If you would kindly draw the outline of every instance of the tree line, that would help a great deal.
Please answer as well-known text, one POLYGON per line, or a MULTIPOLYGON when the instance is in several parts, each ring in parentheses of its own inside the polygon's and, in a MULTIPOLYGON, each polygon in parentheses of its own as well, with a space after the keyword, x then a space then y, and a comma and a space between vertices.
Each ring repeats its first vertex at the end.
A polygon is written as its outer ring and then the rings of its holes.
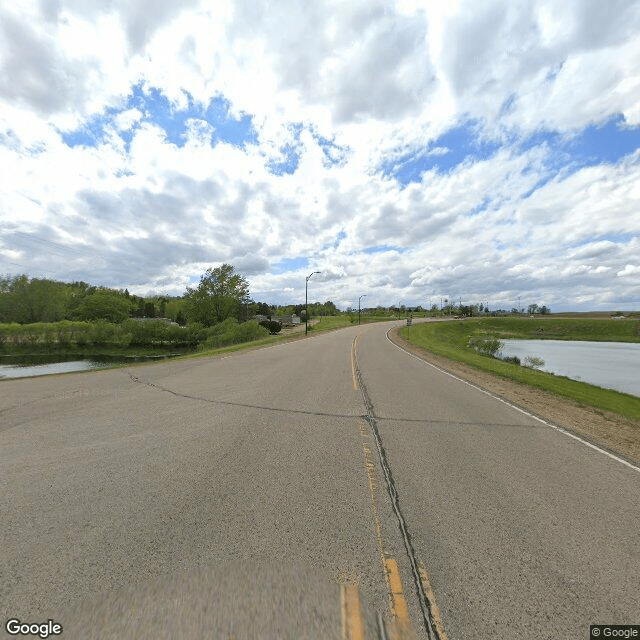
MULTIPOLYGON (((121 290, 91 285, 83 281, 68 283, 42 278, 30 278, 26 275, 0 277, 0 323, 25 325, 37 323, 54 323, 63 321, 80 322, 95 322, 102 321, 118 325, 132 318, 144 319, 165 318, 182 326, 195 325, 208 328, 230 319, 242 324, 257 315, 263 315, 269 318, 295 314, 304 317, 304 305, 274 305, 249 299, 249 282, 228 263, 218 267, 207 269, 196 286, 187 288, 183 296, 159 296, 143 297, 130 294, 127 289, 121 290)), ((324 303, 309 303, 309 316, 337 315, 339 311, 330 300, 324 303)))
POLYGON ((90 321, 103 320, 118 323, 130 318, 141 317, 163 317, 175 299, 167 297, 145 298, 129 294, 127 290, 116 290, 103 287, 93 286, 85 282, 66 283, 48 279, 30 279, 26 274, 17 276, 0 278, 0 322, 26 324, 41 322, 58 322, 63 320, 78 321, 90 321))

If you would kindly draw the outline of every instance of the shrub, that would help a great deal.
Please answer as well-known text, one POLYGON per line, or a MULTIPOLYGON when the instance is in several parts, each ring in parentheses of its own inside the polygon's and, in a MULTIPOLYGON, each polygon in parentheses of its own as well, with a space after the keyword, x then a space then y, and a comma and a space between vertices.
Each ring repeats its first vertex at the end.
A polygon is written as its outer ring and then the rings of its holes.
POLYGON ((492 357, 496 357, 497 354, 503 346, 503 343, 497 339, 485 339, 471 338, 469 341, 469 346, 475 349, 480 354, 492 357))
POLYGON ((532 368, 536 368, 544 366, 545 362, 541 358, 533 356, 526 356, 524 362, 526 366, 532 368))
POLYGON ((271 335, 275 335, 281 331, 282 327, 280 322, 269 320, 264 321, 260 321, 259 325, 267 329, 271 335))
POLYGON ((264 337, 268 334, 268 330, 264 327, 260 326, 254 322, 246 322, 239 325, 238 326, 235 334, 239 342, 246 342, 264 337))
POLYGON ((250 341, 264 337, 269 334, 267 329, 251 321, 240 324, 235 319, 229 318, 224 321, 212 326, 211 328, 204 330, 207 335, 206 339, 201 343, 201 349, 208 349, 217 348, 250 341))
POLYGON ((511 357, 507 357, 503 358, 503 361, 509 363, 515 364, 517 365, 521 365, 521 362, 519 357, 515 356, 509 356, 511 357))

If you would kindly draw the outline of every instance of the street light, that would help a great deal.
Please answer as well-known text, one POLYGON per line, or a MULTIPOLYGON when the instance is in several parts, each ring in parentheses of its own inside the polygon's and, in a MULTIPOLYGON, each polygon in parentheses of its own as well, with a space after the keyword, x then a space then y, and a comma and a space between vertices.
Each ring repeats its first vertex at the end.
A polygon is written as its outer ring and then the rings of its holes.
POLYGON ((305 290, 305 335, 309 334, 308 333, 308 282, 312 275, 322 273, 319 271, 314 271, 306 277, 305 290))
POLYGON ((359 326, 360 324, 361 306, 360 308, 361 299, 364 297, 366 297, 366 294, 364 294, 359 297, 359 309, 358 322, 359 326))

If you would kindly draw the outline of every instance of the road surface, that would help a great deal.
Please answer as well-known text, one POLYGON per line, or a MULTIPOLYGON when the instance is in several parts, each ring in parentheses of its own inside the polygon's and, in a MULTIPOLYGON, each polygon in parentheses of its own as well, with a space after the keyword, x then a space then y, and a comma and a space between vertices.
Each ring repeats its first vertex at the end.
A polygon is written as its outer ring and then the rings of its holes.
POLYGON ((400 350, 387 339, 388 323, 351 328, 223 357, 195 359, 85 373, 0 382, 0 600, 4 620, 62 625, 61 638, 335 638, 564 639, 589 638, 589 624, 640 624, 640 472, 400 350))

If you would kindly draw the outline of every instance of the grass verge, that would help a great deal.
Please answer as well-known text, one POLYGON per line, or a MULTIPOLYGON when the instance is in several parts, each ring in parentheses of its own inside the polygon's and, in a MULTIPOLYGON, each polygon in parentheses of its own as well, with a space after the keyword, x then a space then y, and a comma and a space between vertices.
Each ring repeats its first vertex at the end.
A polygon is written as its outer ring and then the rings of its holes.
POLYGON ((467 345, 474 339, 527 338, 541 337, 535 331, 541 327, 546 338, 584 340, 598 340, 640 342, 640 336, 635 335, 639 321, 583 320, 570 319, 565 323, 559 319, 539 321, 526 318, 515 319, 488 318, 475 320, 445 322, 423 323, 403 328, 399 334, 406 340, 431 352, 507 379, 527 384, 573 400, 582 405, 613 412, 635 420, 640 420, 640 398, 626 394, 510 363, 478 353, 467 345))
MULTIPOLYGON (((353 322, 348 314, 344 314, 336 316, 325 316, 317 319, 314 324, 309 326, 309 331, 315 333, 326 331, 357 325, 357 313, 355 313, 353 322)), ((361 324, 368 324, 376 322, 385 322, 397 319, 396 317, 390 316, 377 316, 361 315, 361 324)))

